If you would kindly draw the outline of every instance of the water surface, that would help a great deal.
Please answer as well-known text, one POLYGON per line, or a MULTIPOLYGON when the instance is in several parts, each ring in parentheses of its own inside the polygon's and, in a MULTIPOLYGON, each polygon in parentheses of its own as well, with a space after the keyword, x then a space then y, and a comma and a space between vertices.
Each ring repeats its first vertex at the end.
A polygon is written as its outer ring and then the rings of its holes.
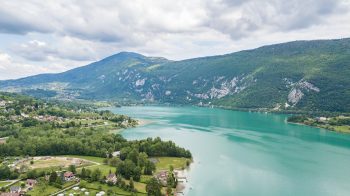
POLYGON ((140 127, 124 130, 121 134, 128 139, 140 139, 158 136, 165 140, 172 140, 179 145, 188 149, 192 152, 195 161, 191 166, 188 177, 189 181, 185 194, 190 196, 225 195, 253 195, 280 196, 284 195, 299 196, 345 196, 350 195, 350 135, 340 134, 316 128, 286 123, 286 115, 242 112, 217 109, 190 107, 134 106, 136 107, 108 108, 115 112, 151 121, 152 123, 140 127))

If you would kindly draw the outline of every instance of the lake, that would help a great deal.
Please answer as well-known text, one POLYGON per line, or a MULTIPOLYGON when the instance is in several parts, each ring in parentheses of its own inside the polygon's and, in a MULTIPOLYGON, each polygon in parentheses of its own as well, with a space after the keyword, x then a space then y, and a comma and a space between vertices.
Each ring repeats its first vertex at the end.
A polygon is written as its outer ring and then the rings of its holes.
POLYGON ((188 149, 193 153, 194 161, 188 172, 188 181, 185 195, 192 196, 241 195, 261 195, 272 196, 291 195, 305 196, 316 195, 343 196, 350 195, 350 135, 341 134, 311 127, 286 123, 286 115, 255 113, 196 107, 134 106, 135 107, 108 108, 113 112, 127 115, 152 122, 143 126, 124 130, 121 134, 128 139, 141 139, 158 136, 165 140, 172 140, 179 145, 188 149))

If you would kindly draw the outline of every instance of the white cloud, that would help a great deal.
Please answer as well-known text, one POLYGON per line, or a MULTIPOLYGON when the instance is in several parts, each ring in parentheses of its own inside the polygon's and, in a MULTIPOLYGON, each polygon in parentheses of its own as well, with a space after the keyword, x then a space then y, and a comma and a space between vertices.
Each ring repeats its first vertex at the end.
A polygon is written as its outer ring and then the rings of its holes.
POLYGON ((41 68, 27 74, 47 72, 54 72, 78 66, 113 54, 120 51, 132 51, 154 56, 162 56, 172 59, 180 59, 233 52, 238 50, 256 47, 261 45, 303 39, 337 38, 350 36, 350 27, 349 18, 350 2, 345 0, 268 0, 264 1, 256 0, 154 0, 150 1, 138 0, 112 0, 90 1, 69 0, 53 1, 29 0, 24 1, 13 0, 2 2, 0 8, 0 31, 5 39, 16 36, 17 40, 4 42, 0 49, 12 56, 13 61, 28 64, 39 64, 41 68))
POLYGON ((0 78, 3 79, 10 79, 27 76, 30 75, 42 72, 48 72, 49 70, 44 68, 29 64, 14 61, 9 54, 0 52, 0 78))
POLYGON ((47 62, 46 61, 44 65, 27 63, 22 61, 17 60, 15 59, 7 53, 0 52, 0 80, 13 79, 24 77, 41 73, 56 73, 64 71, 68 69, 83 65, 84 65, 91 62, 87 61, 81 61, 63 60, 59 61, 56 59, 47 62))
POLYGON ((55 42, 49 43, 43 41, 35 40, 31 40, 25 43, 14 44, 11 48, 12 51, 18 55, 26 59, 33 61, 63 60, 65 59, 79 61, 91 61, 97 59, 94 46, 95 44, 87 40, 83 40, 71 37, 66 36, 64 37, 56 37, 55 42))

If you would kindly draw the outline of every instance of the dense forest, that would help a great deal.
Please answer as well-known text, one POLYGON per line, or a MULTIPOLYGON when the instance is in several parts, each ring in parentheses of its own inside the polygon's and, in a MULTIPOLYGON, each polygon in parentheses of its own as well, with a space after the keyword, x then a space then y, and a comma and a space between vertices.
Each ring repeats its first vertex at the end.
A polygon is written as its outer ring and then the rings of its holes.
POLYGON ((70 103, 47 102, 16 94, 0 93, 0 101, 4 104, 0 110, 0 137, 6 137, 0 146, 0 156, 16 156, 61 155, 65 154, 80 155, 86 155, 104 157, 115 151, 121 151, 123 157, 133 150, 146 153, 149 156, 192 157, 189 151, 179 147, 170 141, 163 141, 159 138, 136 141, 127 141, 120 135, 110 133, 110 130, 137 125, 137 121, 126 116, 114 114, 108 111, 99 111, 92 109, 85 105, 81 105, 70 102, 70 103))

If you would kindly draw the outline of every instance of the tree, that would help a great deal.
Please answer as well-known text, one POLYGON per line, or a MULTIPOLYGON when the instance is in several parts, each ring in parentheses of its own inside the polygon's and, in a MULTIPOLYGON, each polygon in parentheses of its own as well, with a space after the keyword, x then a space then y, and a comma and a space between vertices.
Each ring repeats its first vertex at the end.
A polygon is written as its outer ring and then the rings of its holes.
POLYGON ((148 160, 148 162, 147 160, 144 168, 144 174, 147 175, 152 175, 156 168, 155 164, 152 162, 148 160))
POLYGON ((51 183, 51 184, 56 182, 56 181, 58 177, 56 172, 54 171, 52 171, 49 178, 49 183, 51 183))
POLYGON ((81 171, 80 177, 84 179, 85 177, 86 179, 87 175, 85 167, 83 167, 81 171))
POLYGON ((107 191, 107 196, 112 196, 114 194, 113 190, 109 189, 107 191))
POLYGON ((98 168, 97 168, 92 172, 91 176, 91 180, 94 181, 99 181, 101 178, 102 174, 100 169, 98 168))
POLYGON ((141 152, 140 154, 139 152, 138 161, 138 165, 142 168, 143 168, 148 160, 148 156, 145 152, 141 152))
POLYGON ((172 173, 169 173, 168 177, 167 175, 167 185, 174 188, 176 186, 176 182, 174 177, 172 173))
POLYGON ((129 186, 132 191, 134 190, 134 184, 132 176, 129 181, 129 186))
POLYGON ((69 167, 69 171, 73 172, 71 173, 76 173, 76 166, 74 165, 70 165, 69 167))
POLYGON ((172 188, 169 186, 168 185, 166 191, 168 196, 170 196, 172 193, 172 188))
POLYGON ((26 172, 27 170, 28 172, 29 167, 26 165, 21 165, 20 169, 19 167, 19 172, 22 173, 26 172))
POLYGON ((141 171, 142 171, 140 167, 138 166, 136 166, 133 171, 133 175, 132 176, 134 180, 135 178, 135 181, 140 181, 141 175, 141 171))
POLYGON ((139 154, 138 150, 134 148, 134 149, 129 152, 127 156, 127 160, 128 159, 132 161, 137 165, 138 163, 139 154))
POLYGON ((147 194, 150 196, 161 196, 161 185, 156 178, 152 177, 154 178, 152 178, 147 182, 146 187, 147 194))
POLYGON ((62 177, 57 177, 56 182, 58 185, 63 185, 63 182, 62 177))
POLYGON ((134 173, 134 170, 136 166, 131 160, 128 159, 118 164, 117 169, 117 173, 121 174, 121 175, 127 179, 131 179, 129 178, 132 177, 134 173))
POLYGON ((120 161, 120 159, 118 157, 114 157, 110 159, 109 163, 111 166, 116 167, 120 161))
POLYGON ((33 179, 37 178, 38 174, 37 176, 37 171, 35 170, 31 170, 27 172, 27 178, 33 179))
POLYGON ((190 164, 190 160, 186 160, 186 166, 188 167, 190 164))

